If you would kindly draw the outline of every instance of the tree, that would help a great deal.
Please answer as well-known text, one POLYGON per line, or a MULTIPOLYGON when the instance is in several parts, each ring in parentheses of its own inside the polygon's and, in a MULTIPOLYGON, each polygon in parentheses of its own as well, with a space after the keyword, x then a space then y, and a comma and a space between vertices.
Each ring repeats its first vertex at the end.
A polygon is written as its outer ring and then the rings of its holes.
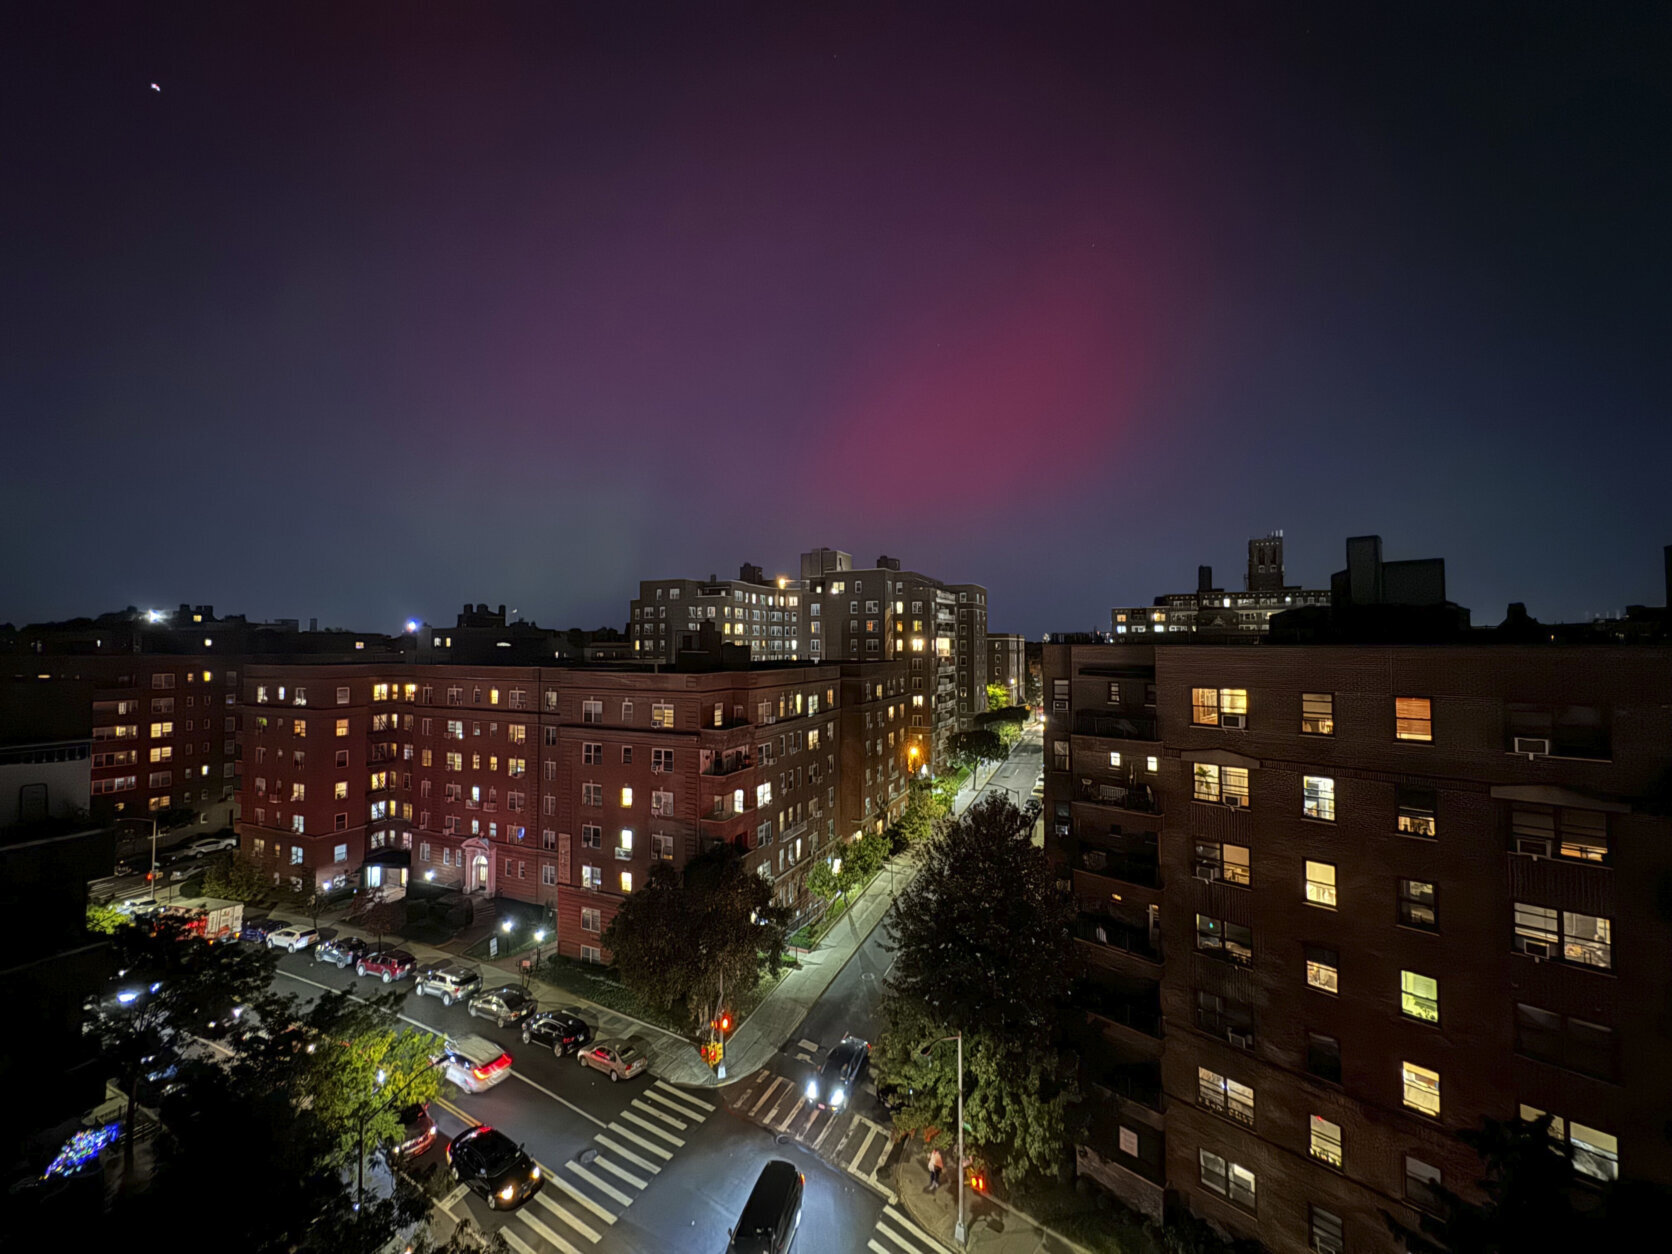
POLYGON ((114 934, 118 928, 131 923, 131 917, 115 907, 106 904, 90 903, 87 907, 87 929, 91 932, 107 935, 114 934))
POLYGON ((997 733, 986 729, 978 729, 955 734, 950 740, 950 750, 954 760, 973 766, 980 762, 1000 762, 1006 755, 1005 745, 997 733))
POLYGON ((805 881, 805 886, 810 895, 825 901, 829 901, 842 893, 837 874, 834 870, 830 859, 820 859, 810 868, 805 881))
POLYGON ((896 954, 884 1007, 890 1025, 874 1058, 880 1084, 904 1096, 895 1124, 910 1131, 950 1125, 957 1096, 954 1063, 949 1049, 920 1053, 930 1041, 961 1031, 965 1035, 965 1115, 973 1145, 1018 1175, 1048 1173, 1061 1162, 1068 1142, 1066 1107, 1076 1096, 1071 1072, 1055 1048, 1064 1016, 1072 963, 1069 908, 1059 896, 1042 850, 1032 845, 1030 816, 1002 798, 988 798, 926 841, 917 879, 903 893, 887 924, 896 954))
POLYGON ((208 862, 204 875, 203 892, 207 896, 248 903, 259 899, 272 891, 272 880, 252 858, 240 852, 234 852, 227 856, 218 856, 208 862))
POLYGON ((1415 1230, 1384 1210, 1384 1221, 1409 1250, 1427 1254, 1463 1251, 1497 1254, 1532 1249, 1614 1248, 1627 1246, 1659 1201, 1628 1183, 1603 1186, 1600 1204, 1592 1197, 1582 1209, 1577 1203, 1575 1173, 1567 1143, 1551 1137, 1552 1116, 1544 1114, 1531 1121, 1483 1119, 1482 1126, 1457 1135, 1479 1155, 1485 1169, 1479 1185, 1487 1200, 1474 1203, 1438 1184, 1431 1186, 1441 1214, 1424 1216, 1415 1230))
POLYGON ((385 936, 397 932, 405 926, 406 912, 404 900, 389 901, 377 896, 367 896, 360 899, 350 917, 361 930, 372 935, 378 948, 383 947, 385 936))
POLYGON ((655 864, 645 884, 626 899, 602 937, 626 986, 641 1000, 676 1014, 693 1027, 707 1023, 721 1007, 722 997, 735 997, 756 987, 763 973, 774 972, 782 962, 789 911, 774 904, 771 882, 745 869, 738 851, 724 845, 688 863, 682 877, 666 863, 655 864))
POLYGON ((1011 704, 1011 695, 1005 686, 996 682, 991 682, 986 685, 987 705, 987 710, 992 711, 1001 709, 1011 704))

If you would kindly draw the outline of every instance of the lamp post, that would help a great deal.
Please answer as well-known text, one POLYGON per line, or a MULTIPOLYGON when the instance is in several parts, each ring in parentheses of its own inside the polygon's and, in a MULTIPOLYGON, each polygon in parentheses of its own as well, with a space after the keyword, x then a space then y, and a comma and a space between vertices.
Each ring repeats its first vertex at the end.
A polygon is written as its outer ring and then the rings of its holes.
MULTIPOLYGON (((392 1093, 381 1108, 373 1099, 363 1110, 358 1125, 357 1198, 355 1210, 357 1216, 362 1213, 364 1196, 365 1133, 370 1117, 379 1110, 391 1107, 419 1077, 446 1061, 445 1054, 429 1061, 425 1066, 420 1068, 392 1093)), ((386 1079, 386 1072, 380 1067, 376 1077, 376 1082, 380 1089, 386 1079)))
POLYGON ((919 1052, 926 1057, 934 1046, 952 1040, 957 1042, 957 1153, 959 1177, 957 1218, 954 1231, 954 1242, 961 1246, 967 1245, 967 1230, 965 1216, 965 1167, 964 1144, 962 1032, 930 1042, 919 1052))

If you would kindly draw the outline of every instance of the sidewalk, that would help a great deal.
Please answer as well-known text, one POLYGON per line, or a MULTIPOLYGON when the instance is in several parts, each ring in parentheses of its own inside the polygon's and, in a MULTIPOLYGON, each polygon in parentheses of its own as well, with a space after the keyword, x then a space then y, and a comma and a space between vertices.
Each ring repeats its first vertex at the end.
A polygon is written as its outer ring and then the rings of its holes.
MULTIPOLYGON (((1084 1247, 1053 1232, 990 1195, 966 1188, 964 1193, 967 1230, 966 1249, 984 1254, 1091 1254, 1084 1247)), ((922 1141, 915 1138, 907 1142, 895 1170, 894 1187, 900 1205, 917 1225, 951 1250, 958 1249, 954 1237, 958 1200, 958 1180, 953 1164, 956 1152, 951 1144, 942 1148, 948 1164, 939 1189, 932 1193, 928 1191, 927 1151, 922 1141)))

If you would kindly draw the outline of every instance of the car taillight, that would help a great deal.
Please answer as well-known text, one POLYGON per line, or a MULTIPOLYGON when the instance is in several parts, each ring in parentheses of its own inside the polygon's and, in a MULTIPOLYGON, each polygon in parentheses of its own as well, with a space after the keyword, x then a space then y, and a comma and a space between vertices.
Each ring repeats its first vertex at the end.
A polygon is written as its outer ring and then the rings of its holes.
POLYGON ((473 1073, 478 1080, 485 1079, 491 1075, 510 1066, 512 1061, 511 1057, 507 1054, 502 1054, 484 1067, 473 1068, 473 1073))

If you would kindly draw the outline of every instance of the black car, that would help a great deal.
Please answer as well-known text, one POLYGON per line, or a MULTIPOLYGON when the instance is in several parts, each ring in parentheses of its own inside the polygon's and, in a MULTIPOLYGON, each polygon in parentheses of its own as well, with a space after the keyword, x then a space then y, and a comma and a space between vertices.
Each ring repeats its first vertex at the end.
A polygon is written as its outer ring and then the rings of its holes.
POLYGON ((407 1106, 400 1113, 403 1126, 402 1140, 390 1148, 392 1156, 398 1159, 407 1160, 419 1157, 429 1151, 437 1137, 437 1127, 429 1113, 427 1104, 420 1103, 407 1106))
POLYGON ((315 962, 331 962, 339 969, 344 969, 358 962, 366 952, 368 947, 365 941, 353 936, 341 936, 314 946, 315 962))
POLYGON ((264 943, 268 935, 273 932, 292 926, 288 921, 275 918, 259 918, 245 921, 240 936, 242 940, 264 943))
POLYGON ((784 1160, 771 1160, 764 1166, 736 1227, 730 1231, 728 1250, 741 1254, 784 1254, 791 1249, 800 1223, 805 1177, 793 1164, 784 1160))
POLYGON ((806 1090, 806 1098, 820 1107, 841 1108, 851 1103, 854 1091, 868 1062, 870 1047, 863 1039, 846 1036, 838 1045, 832 1048, 825 1062, 817 1074, 809 1079, 806 1090))
POLYGON ((498 1026, 520 1022, 534 1014, 537 1009, 537 1002, 527 991, 516 985, 505 985, 480 992, 470 997, 467 1008, 470 1015, 494 1020, 498 1026))
POLYGON ((583 1020, 571 1013, 563 1011, 538 1012, 525 1020, 522 1027, 523 1043, 537 1043, 551 1047, 558 1056, 567 1055, 592 1042, 593 1036, 591 1027, 583 1020))
POLYGON ((542 1174, 537 1164, 509 1137, 487 1125, 480 1125, 459 1134, 447 1147, 447 1158, 454 1178, 484 1198, 492 1209, 506 1209, 522 1204, 542 1187, 542 1174))

